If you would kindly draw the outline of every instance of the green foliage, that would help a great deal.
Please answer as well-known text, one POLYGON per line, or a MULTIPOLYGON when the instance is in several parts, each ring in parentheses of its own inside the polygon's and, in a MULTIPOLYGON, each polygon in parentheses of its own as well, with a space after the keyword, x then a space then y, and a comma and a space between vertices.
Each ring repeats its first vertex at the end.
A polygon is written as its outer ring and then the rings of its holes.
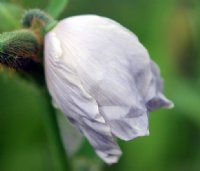
POLYGON ((19 28, 20 26, 20 21, 21 15, 23 11, 20 7, 13 4, 9 3, 0 2, 0 19, 1 23, 0 28, 0 32, 4 31, 8 31, 19 28))
MULTIPOLYGON (((165 94, 175 102, 175 109, 169 111, 163 110, 150 114, 150 128, 151 136, 140 138, 130 142, 120 142, 124 154, 118 164, 111 166, 104 166, 101 161, 97 158, 94 152, 88 143, 85 141, 80 150, 75 156, 68 160, 73 169, 79 171, 123 171, 195 171, 200 171, 200 110, 199 106, 200 102, 200 50, 199 46, 200 42, 200 1, 190 0, 153 0, 149 1, 143 0, 110 0, 106 1, 98 0, 71 0, 66 8, 67 1, 61 0, 34 0, 33 2, 28 0, 8 0, 0 2, 0 32, 8 31, 16 29, 20 27, 20 17, 25 9, 40 7, 47 10, 54 17, 63 18, 69 15, 85 14, 92 13, 109 17, 116 20, 137 34, 140 40, 147 48, 151 56, 159 65, 165 81, 165 94)), ((50 111, 44 103, 45 98, 41 96, 40 91, 37 87, 25 81, 19 77, 11 70, 0 71, 0 88, 1 92, 0 107, 0 170, 5 171, 28 171, 53 171, 56 151, 53 155, 48 144, 48 136, 45 130, 45 120, 42 116, 50 111)))
POLYGON ((46 9, 49 14, 55 18, 58 18, 60 15, 66 8, 65 8, 68 2, 68 0, 50 0, 50 1, 46 9))

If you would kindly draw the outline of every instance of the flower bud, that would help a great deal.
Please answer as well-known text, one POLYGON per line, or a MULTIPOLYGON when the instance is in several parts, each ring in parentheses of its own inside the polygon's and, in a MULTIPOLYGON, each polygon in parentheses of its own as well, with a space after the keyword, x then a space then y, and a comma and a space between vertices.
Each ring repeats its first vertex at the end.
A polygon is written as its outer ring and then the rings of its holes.
POLYGON ((41 46, 39 43, 35 34, 27 30, 21 30, 19 31, 12 32, 8 32, 1 34, 0 35, 0 63, 12 68, 19 69, 27 71, 31 71, 41 59, 39 59, 41 51, 41 46))
POLYGON ((106 163, 111 164, 117 162, 121 154, 121 151, 114 138, 119 138, 126 141, 131 140, 139 136, 149 135, 148 124, 148 116, 149 112, 161 107, 170 108, 173 104, 162 95, 162 80, 160 77, 160 72, 158 66, 151 60, 147 51, 134 34, 116 22, 110 19, 93 15, 84 15, 82 16, 71 17, 61 21, 49 32, 45 35, 45 72, 48 89, 53 99, 53 102, 86 137, 94 148, 96 152, 106 163))

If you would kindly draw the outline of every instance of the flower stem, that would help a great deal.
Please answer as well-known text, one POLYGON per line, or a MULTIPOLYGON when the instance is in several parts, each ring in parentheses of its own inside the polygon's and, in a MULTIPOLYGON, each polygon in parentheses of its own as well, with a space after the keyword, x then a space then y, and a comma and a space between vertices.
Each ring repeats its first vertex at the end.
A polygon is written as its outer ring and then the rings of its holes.
POLYGON ((32 9, 28 11, 27 11, 22 19, 22 23, 23 27, 28 28, 32 27, 35 23, 37 21, 39 21, 42 27, 42 29, 44 33, 44 34, 50 31, 57 23, 58 22, 51 17, 51 16, 44 12, 38 9, 32 9))
POLYGON ((68 162, 66 154, 64 148, 63 143, 61 138, 56 115, 57 114, 56 111, 52 105, 51 100, 51 98, 48 93, 45 89, 43 93, 46 99, 46 102, 47 112, 45 112, 45 118, 44 116, 47 131, 50 144, 51 150, 55 165, 55 170, 58 171, 71 171, 69 162, 68 162))

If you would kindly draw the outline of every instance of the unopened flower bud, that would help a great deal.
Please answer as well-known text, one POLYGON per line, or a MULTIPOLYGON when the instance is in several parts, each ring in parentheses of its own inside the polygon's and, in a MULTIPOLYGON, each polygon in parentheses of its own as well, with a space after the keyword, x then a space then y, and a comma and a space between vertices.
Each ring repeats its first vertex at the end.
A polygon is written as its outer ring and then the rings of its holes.
POLYGON ((163 85, 158 66, 151 60, 145 47, 139 41, 136 35, 113 20, 103 17, 92 15, 84 15, 82 16, 71 17, 61 21, 49 32, 45 35, 45 72, 48 89, 53 99, 54 103, 86 137, 94 148, 99 156, 107 163, 111 164, 117 162, 121 154, 121 151, 114 138, 119 138, 126 141, 131 140, 139 136, 149 135, 148 124, 148 116, 149 112, 162 107, 169 108, 174 105, 162 94, 163 85))

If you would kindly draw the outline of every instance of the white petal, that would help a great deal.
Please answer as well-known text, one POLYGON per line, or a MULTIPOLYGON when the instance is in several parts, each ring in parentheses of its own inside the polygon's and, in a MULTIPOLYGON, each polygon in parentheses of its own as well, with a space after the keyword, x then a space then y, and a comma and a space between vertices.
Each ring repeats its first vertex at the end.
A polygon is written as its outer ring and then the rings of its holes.
POLYGON ((58 112, 57 113, 57 118, 60 131, 62 139, 64 146, 65 149, 68 155, 71 156, 75 154, 80 147, 82 143, 83 139, 83 137, 79 130, 72 125, 62 113, 58 112))
POLYGON ((162 94, 163 88, 163 80, 161 79, 159 67, 152 61, 150 67, 151 65, 151 70, 153 74, 153 77, 151 81, 151 84, 149 85, 148 94, 152 94, 151 93, 154 92, 152 97, 152 95, 150 97, 152 98, 146 98, 146 105, 149 112, 153 111, 159 108, 173 108, 174 106, 173 102, 169 100, 162 94))
POLYGON ((104 118, 99 114, 98 106, 95 100, 85 91, 73 65, 73 61, 69 61, 72 62, 67 64, 62 60, 68 57, 64 52, 60 53, 60 48, 54 47, 54 42, 58 42, 59 40, 54 32, 51 32, 46 35, 45 40, 45 70, 47 85, 50 93, 53 98, 54 102, 62 110, 72 123, 80 129, 85 135, 97 151, 97 155, 100 153, 105 155, 100 155, 105 162, 110 163, 114 160, 110 160, 110 157, 118 159, 121 154, 121 152, 114 140, 111 133, 110 128, 105 122, 104 118), (60 54, 61 56, 57 55, 60 54), (118 151, 118 153, 115 152, 118 151))
POLYGON ((102 159, 108 163, 113 163, 117 161, 121 153, 112 136, 113 135, 124 140, 130 140, 139 136, 148 135, 148 112, 159 107, 167 107, 168 103, 162 94, 162 83, 159 71, 153 64, 146 49, 142 45, 134 34, 116 22, 104 17, 92 15, 87 15, 68 18, 60 22, 51 32, 46 35, 45 42, 45 70, 48 87, 55 103, 84 134, 95 148, 97 153, 102 159), (165 102, 165 105, 161 104, 157 105, 152 100, 158 97, 165 102))
POLYGON ((103 159, 106 163, 111 164, 116 163, 121 155, 122 154, 120 149, 118 145, 116 143, 110 132, 110 128, 99 122, 89 120, 86 118, 82 119, 84 120, 85 125, 81 124, 78 125, 79 127, 92 145, 95 148, 96 152, 102 160, 103 159))
POLYGON ((63 51, 66 55, 65 62, 68 66, 70 61, 72 61, 76 64, 77 72, 86 91, 97 101, 101 115, 104 117, 110 126, 113 134, 118 137, 125 140, 129 140, 139 136, 148 134, 148 120, 146 107, 142 97, 147 88, 146 86, 152 75, 150 71, 150 60, 147 51, 140 43, 135 35, 117 23, 109 19, 101 17, 88 15, 89 16, 84 16, 72 17, 62 21, 55 29, 55 31, 61 41, 63 51), (143 72, 145 73, 143 82, 144 88, 140 91, 136 84, 138 74, 143 72))

